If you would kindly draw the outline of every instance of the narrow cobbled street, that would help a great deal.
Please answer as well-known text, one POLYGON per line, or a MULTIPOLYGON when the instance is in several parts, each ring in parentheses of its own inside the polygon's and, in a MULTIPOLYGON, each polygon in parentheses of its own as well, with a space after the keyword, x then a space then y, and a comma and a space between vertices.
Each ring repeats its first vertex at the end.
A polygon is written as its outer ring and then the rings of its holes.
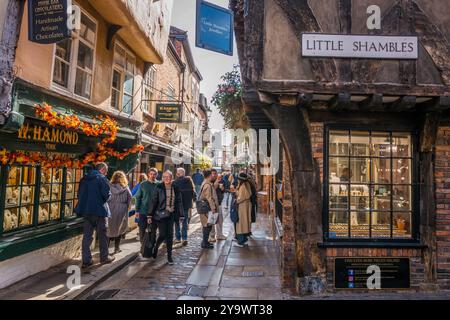
POLYGON ((271 230, 266 215, 260 214, 248 247, 241 248, 234 245, 233 238, 233 227, 230 220, 226 217, 224 226, 228 239, 224 241, 217 242, 213 250, 205 251, 200 248, 201 236, 201 231, 198 223, 191 224, 191 231, 189 244, 185 247, 177 246, 174 252, 175 265, 171 266, 166 263, 165 248, 161 249, 157 259, 143 262, 138 259, 95 289, 86 299, 155 299, 159 300, 174 299, 282 299, 286 296, 281 292, 278 251, 271 235, 271 230))

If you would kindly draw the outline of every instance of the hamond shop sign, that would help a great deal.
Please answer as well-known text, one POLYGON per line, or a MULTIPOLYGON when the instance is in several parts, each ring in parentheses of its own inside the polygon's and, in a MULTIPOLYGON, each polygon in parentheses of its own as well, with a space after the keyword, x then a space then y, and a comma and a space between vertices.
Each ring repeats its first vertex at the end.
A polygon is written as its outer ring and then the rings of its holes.
POLYGON ((385 59, 418 59, 418 38, 413 36, 381 36, 359 35, 338 35, 328 34, 304 33, 302 36, 302 57, 323 57, 346 58, 362 58, 385 59))

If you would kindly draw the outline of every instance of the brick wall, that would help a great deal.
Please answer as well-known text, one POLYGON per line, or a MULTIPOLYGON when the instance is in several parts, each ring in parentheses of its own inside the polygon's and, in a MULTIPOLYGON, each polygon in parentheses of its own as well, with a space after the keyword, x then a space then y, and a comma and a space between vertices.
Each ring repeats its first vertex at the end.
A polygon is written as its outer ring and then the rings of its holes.
POLYGON ((441 127, 438 132, 438 136, 436 144, 435 155, 435 173, 436 199, 436 229, 437 251, 437 278, 440 288, 450 289, 450 127, 441 127))

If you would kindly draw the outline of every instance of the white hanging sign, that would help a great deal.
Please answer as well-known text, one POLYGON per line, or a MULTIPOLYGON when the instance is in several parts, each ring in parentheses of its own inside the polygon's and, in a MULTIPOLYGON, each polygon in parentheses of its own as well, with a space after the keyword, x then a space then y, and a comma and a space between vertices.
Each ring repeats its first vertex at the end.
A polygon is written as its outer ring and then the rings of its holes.
POLYGON ((302 36, 302 57, 323 57, 346 58, 360 58, 383 59, 418 59, 418 38, 413 36, 382 36, 360 35, 344 35, 330 34, 304 33, 302 36))

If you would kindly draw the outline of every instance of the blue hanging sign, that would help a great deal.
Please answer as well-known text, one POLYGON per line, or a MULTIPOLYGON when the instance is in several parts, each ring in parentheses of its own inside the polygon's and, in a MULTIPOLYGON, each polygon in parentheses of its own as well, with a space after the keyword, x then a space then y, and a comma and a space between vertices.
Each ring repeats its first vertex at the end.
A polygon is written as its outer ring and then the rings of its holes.
POLYGON ((68 9, 71 4, 71 0, 29 0, 28 3, 29 25, 29 39, 30 41, 42 44, 49 44, 58 42, 71 36, 71 32, 68 26, 68 9))
POLYGON ((196 33, 196 46, 205 49, 232 56, 233 54, 233 22, 234 20, 232 11, 227 9, 207 2, 202 0, 197 0, 197 10, 196 33))

